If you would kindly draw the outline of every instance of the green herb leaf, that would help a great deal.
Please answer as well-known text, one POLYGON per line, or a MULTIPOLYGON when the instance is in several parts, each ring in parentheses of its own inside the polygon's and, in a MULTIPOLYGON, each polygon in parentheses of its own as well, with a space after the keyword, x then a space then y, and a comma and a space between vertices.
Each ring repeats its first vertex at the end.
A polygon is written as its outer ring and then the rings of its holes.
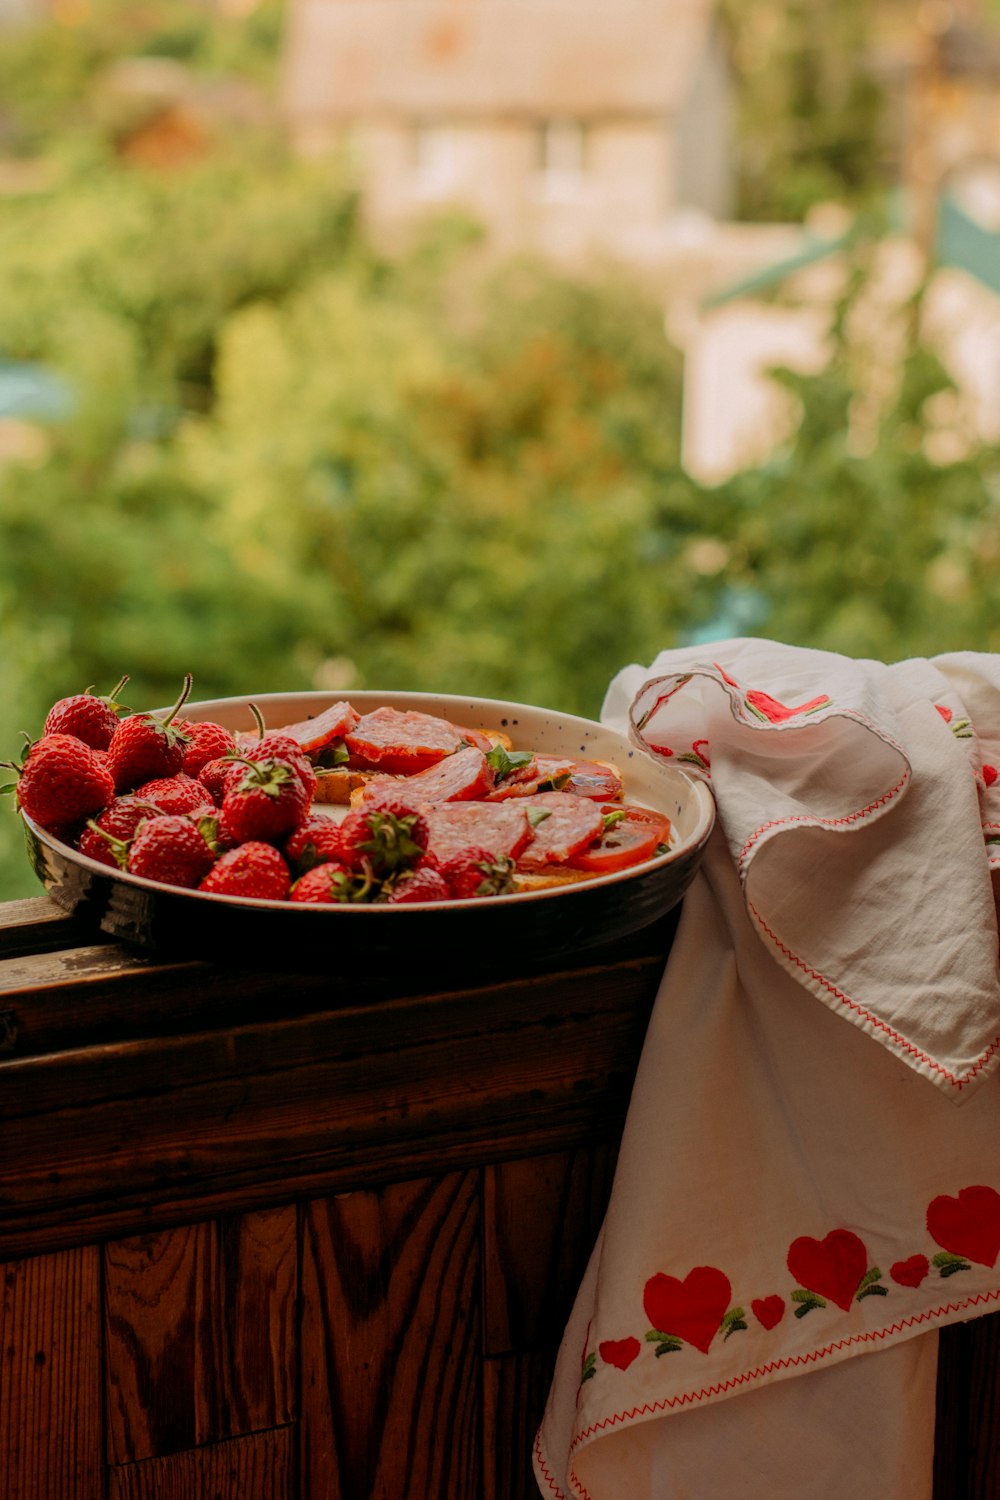
POLYGON ((535 829, 547 818, 551 815, 551 810, 542 808, 529 808, 526 815, 530 825, 535 829))
POLYGON ((522 768, 530 763, 534 757, 531 751, 514 751, 508 752, 502 744, 498 744, 486 753, 486 760, 495 771, 499 781, 510 774, 513 770, 522 768))

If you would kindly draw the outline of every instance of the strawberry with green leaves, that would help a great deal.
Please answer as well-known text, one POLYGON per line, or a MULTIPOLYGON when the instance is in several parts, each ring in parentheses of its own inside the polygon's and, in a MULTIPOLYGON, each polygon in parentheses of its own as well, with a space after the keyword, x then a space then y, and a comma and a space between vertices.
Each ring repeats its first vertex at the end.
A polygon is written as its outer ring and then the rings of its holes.
POLYGON ((319 904, 344 904, 370 901, 378 889, 369 871, 361 873, 349 869, 340 861, 327 861, 315 866, 297 879, 291 887, 290 900, 296 903, 319 904))
POLYGON ((271 757, 243 762, 241 774, 228 778, 222 801, 220 828, 226 841, 234 843, 257 841, 280 843, 304 820, 309 808, 311 791, 294 764, 284 758, 271 757))
POLYGON ((127 868, 129 873, 163 883, 192 889, 198 886, 214 864, 216 856, 195 822, 185 814, 174 814, 152 818, 141 824, 129 846, 127 868))
POLYGON ((411 869, 423 855, 428 843, 428 825, 417 809, 401 798, 380 801, 377 807, 367 808, 363 805, 352 810, 340 825, 342 858, 352 869, 370 868, 376 878, 383 879, 398 872, 411 869))
POLYGON ((452 895, 448 885, 440 872, 429 865, 421 866, 401 874, 386 886, 384 896, 385 904, 440 902, 452 900, 452 895))
POLYGON ((481 847, 470 847, 441 862, 440 872, 448 887, 452 899, 478 898, 508 893, 515 889, 514 875, 515 863, 507 855, 500 857, 481 847))
POLYGON ((116 699, 130 678, 125 674, 107 696, 95 696, 91 686, 83 692, 59 700, 50 708, 44 724, 44 735, 60 733, 73 735, 94 749, 107 750, 124 708, 116 699))
POLYGON ((285 857, 296 871, 301 874, 321 863, 340 859, 343 847, 339 826, 333 819, 320 813, 309 813, 293 832, 284 845, 285 857))
POLYGON ((203 892, 250 898, 282 901, 287 899, 291 882, 289 867, 281 854, 273 845, 258 841, 248 841, 221 854, 197 888, 203 892))
POLYGON ((153 817, 163 816, 161 809, 135 795, 125 794, 114 799, 96 818, 89 819, 78 841, 77 847, 81 853, 113 868, 126 869, 130 843, 141 824, 153 817))
POLYGON ((193 677, 188 673, 176 704, 163 717, 150 712, 131 714, 120 721, 109 744, 107 754, 116 789, 120 792, 130 790, 154 778, 173 776, 181 770, 189 741, 183 729, 173 722, 191 691, 193 677))
POLYGON ((28 745, 21 764, 2 763, 17 773, 17 781, 0 789, 6 792, 16 792, 19 807, 39 825, 51 831, 64 830, 103 810, 113 799, 115 792, 114 782, 104 752, 92 748, 76 736, 62 733, 47 735, 28 745))

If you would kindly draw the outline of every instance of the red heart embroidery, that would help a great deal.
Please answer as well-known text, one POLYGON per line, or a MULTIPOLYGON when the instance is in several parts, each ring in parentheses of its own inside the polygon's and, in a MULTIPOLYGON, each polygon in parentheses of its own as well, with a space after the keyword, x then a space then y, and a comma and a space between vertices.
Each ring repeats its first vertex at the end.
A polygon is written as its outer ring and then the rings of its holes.
POLYGON ((620 1370, 626 1370, 638 1355, 641 1348, 640 1341, 632 1336, 617 1340, 601 1341, 598 1347, 601 1359, 607 1364, 611 1365, 620 1370))
POLYGON ((684 1280, 659 1273, 650 1278, 645 1285, 643 1303, 653 1329, 681 1338, 706 1354, 729 1305, 732 1287, 725 1274, 713 1267, 694 1267, 684 1280))
POLYGON ((996 767, 990 764, 983 763, 982 772, 984 784, 987 788, 991 786, 997 781, 998 771, 996 767))
POLYGON ((929 1270, 929 1263, 926 1256, 922 1254, 915 1254, 905 1260, 899 1261, 893 1264, 890 1269, 890 1277, 899 1285, 915 1288, 919 1286, 925 1278, 929 1270))
POLYGON ((772 1330, 781 1320, 785 1310, 784 1300, 780 1296, 775 1294, 762 1299, 754 1299, 751 1303, 751 1308, 754 1315, 766 1330, 772 1330))
POLYGON ((859 1237, 849 1231, 839 1229, 830 1232, 822 1241, 807 1237, 799 1237, 790 1246, 787 1259, 788 1268, 794 1279, 802 1286, 848 1311, 867 1268, 867 1251, 859 1237))
POLYGON ((960 1190, 958 1197, 940 1196, 929 1205, 926 1218, 927 1228, 933 1239, 947 1251, 993 1268, 1000 1253, 1000 1194, 989 1186, 975 1185, 960 1190))

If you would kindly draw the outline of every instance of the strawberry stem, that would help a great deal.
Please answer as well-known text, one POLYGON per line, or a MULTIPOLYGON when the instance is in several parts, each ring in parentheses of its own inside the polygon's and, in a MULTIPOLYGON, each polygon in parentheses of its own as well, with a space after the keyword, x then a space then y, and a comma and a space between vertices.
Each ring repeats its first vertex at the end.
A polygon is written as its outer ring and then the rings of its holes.
POLYGON ((161 721, 165 727, 169 725, 186 701, 191 691, 193 683, 193 679, 192 675, 189 671, 185 676, 181 693, 177 701, 165 718, 161 721))
POLYGON ((254 719, 258 735, 258 739, 263 739, 265 732, 265 722, 261 711, 256 703, 250 702, 248 706, 251 713, 254 719))

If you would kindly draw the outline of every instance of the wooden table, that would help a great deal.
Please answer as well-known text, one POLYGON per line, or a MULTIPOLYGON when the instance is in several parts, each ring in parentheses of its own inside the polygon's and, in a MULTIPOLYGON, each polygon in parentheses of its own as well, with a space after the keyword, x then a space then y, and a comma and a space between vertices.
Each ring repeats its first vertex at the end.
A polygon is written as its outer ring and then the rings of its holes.
MULTIPOLYGON (((154 961, 90 938, 44 898, 0 906, 0 1256, 5 1274, 0 1329, 0 1498, 12 1500, 536 1500, 528 1458, 563 1325, 606 1202, 634 1068, 672 934, 672 918, 606 951, 466 989, 422 987, 419 973, 393 983, 154 961)), ((991 1500, 1000 1490, 1000 1318, 989 1317, 942 1334, 936 1500, 991 1500)))

